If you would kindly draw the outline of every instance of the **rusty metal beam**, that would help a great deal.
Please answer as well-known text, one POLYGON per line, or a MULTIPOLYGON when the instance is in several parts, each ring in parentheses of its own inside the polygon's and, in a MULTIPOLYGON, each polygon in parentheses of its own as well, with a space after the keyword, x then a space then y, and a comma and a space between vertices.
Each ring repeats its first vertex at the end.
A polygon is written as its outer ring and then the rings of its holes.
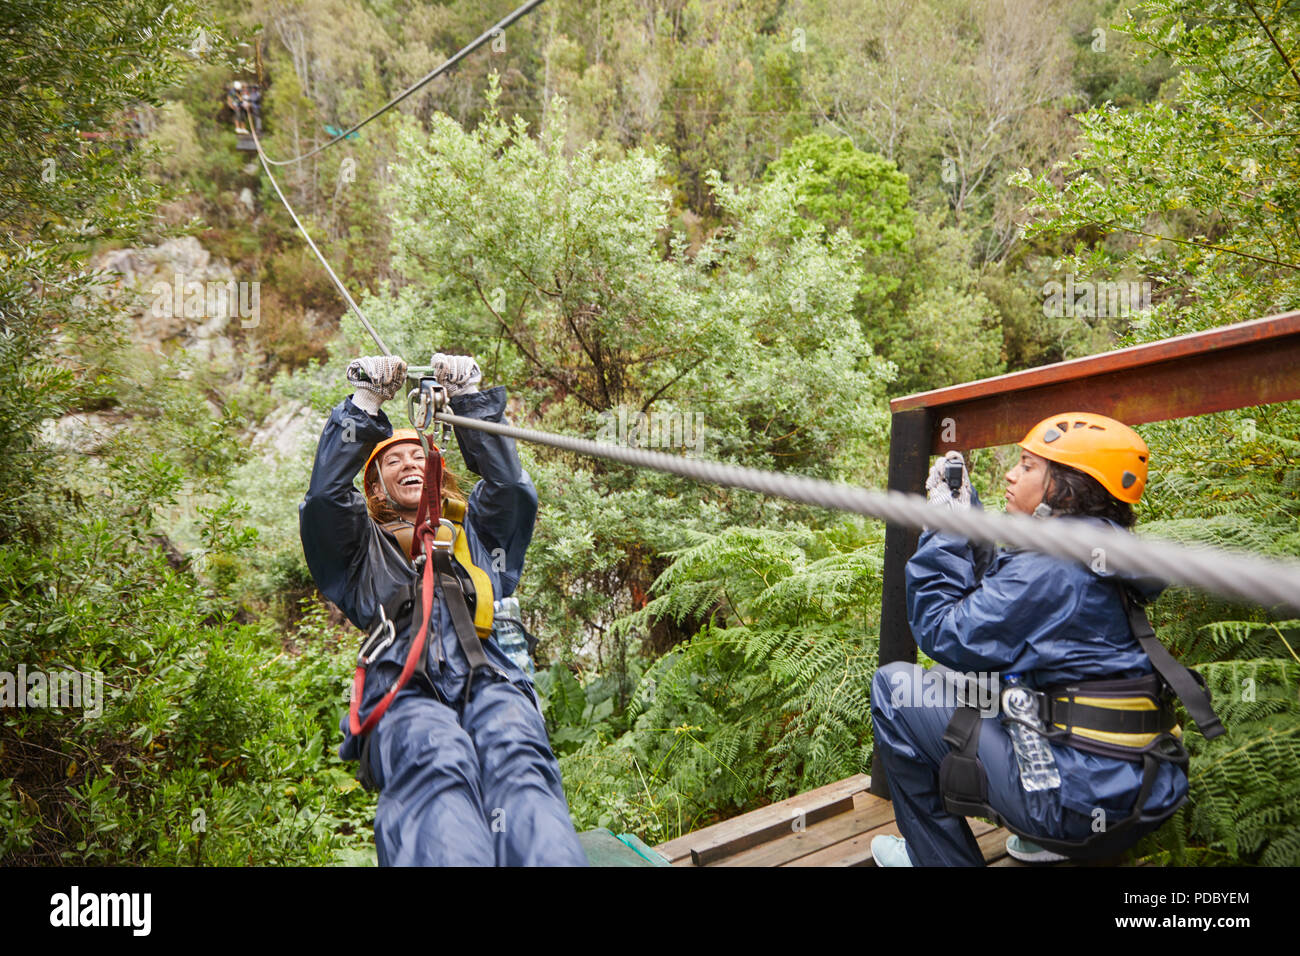
POLYGON ((1018 442, 1032 424, 1061 411, 1088 411, 1104 414, 1133 425, 1283 401, 1300 399, 1300 312, 1293 312, 896 399, 890 403, 892 413, 924 408, 931 413, 931 454, 1018 442))

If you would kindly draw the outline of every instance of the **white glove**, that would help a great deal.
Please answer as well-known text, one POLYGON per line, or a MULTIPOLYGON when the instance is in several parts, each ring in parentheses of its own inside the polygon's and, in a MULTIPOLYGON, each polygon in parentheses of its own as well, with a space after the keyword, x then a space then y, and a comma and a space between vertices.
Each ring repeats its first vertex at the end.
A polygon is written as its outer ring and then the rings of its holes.
POLYGON ((471 356, 453 355, 438 352, 432 356, 430 363, 437 381, 445 387, 449 398, 459 395, 477 392, 482 373, 476 361, 471 356))
POLYGON ((356 387, 352 398, 353 404, 371 416, 377 415, 381 404, 394 396, 405 384, 407 365, 401 358, 393 356, 372 356, 355 359, 348 365, 346 379, 356 387))
POLYGON ((946 504, 950 508, 969 508, 971 503, 971 486, 961 453, 949 450, 946 455, 937 459, 926 481, 927 498, 931 504, 946 504), (954 461, 962 465, 962 479, 960 491, 954 497, 947 480, 947 470, 949 463, 954 461))

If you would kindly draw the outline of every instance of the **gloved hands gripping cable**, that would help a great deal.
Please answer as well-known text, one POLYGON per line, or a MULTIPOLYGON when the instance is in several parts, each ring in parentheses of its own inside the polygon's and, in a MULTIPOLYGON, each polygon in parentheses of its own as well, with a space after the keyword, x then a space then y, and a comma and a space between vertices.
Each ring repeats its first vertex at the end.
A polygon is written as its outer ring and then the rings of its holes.
POLYGON ((438 382, 446 388, 448 398, 477 392, 482 376, 480 368, 475 360, 471 356, 445 354, 440 352, 431 356, 430 365, 438 382))
POLYGON ((395 356, 372 356, 355 359, 348 365, 346 379, 356 387, 352 399, 354 405, 371 416, 378 415, 381 404, 396 395, 405 383, 407 367, 405 361, 395 356))

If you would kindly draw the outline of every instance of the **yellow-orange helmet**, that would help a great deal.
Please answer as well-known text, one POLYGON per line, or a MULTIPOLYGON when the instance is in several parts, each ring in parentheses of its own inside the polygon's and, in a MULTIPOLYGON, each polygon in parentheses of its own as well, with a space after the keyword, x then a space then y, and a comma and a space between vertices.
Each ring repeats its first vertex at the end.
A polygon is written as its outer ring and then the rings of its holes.
POLYGON ((368 473, 370 466, 385 449, 395 444, 409 441, 419 443, 419 434, 413 429, 396 429, 391 437, 382 441, 377 444, 368 458, 362 472, 363 476, 368 473))
POLYGON ((1041 457, 1078 470, 1094 478, 1116 499, 1131 504, 1139 501, 1147 479, 1149 450, 1143 439, 1132 428, 1105 416, 1084 412, 1069 412, 1052 416, 1035 425, 1018 446, 1041 457))

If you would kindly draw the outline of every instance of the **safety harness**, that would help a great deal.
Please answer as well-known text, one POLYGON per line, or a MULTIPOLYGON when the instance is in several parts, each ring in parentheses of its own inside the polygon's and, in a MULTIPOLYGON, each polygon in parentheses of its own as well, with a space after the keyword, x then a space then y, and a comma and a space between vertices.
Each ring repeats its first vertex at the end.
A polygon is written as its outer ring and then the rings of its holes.
POLYGON ((944 740, 953 748, 940 764, 939 783, 947 811, 956 815, 985 817, 1055 853, 1078 859, 1094 859, 1117 855, 1132 845, 1127 833, 1139 824, 1156 825, 1171 816, 1182 802, 1152 815, 1144 811, 1161 763, 1168 762, 1187 770, 1188 757, 1174 711, 1174 697, 1180 698, 1205 738, 1212 739, 1226 732, 1214 711, 1203 677, 1180 664, 1160 643, 1139 600, 1120 583, 1119 591, 1132 633, 1152 663, 1156 673, 1138 678, 1071 682, 1034 693, 1038 707, 1038 726, 1022 720, 1015 720, 1052 742, 1093 753, 1143 764, 1143 778, 1133 811, 1123 820, 1076 842, 1019 831, 988 803, 987 772, 977 756, 982 719, 980 710, 970 705, 958 706, 945 731, 944 740))
MULTIPOLYGON (((436 533, 436 542, 441 548, 451 541, 454 571, 460 579, 473 612, 474 628, 481 640, 491 637, 494 625, 494 606, 492 601, 478 601, 478 595, 492 593, 491 581, 486 572, 473 563, 464 529, 465 503, 460 500, 448 498, 442 500, 442 519, 436 533)), ((403 551, 414 558, 414 537, 415 525, 401 518, 380 525, 383 529, 393 534, 403 551)))
MULTIPOLYGON (((362 739, 361 782, 369 789, 375 789, 369 769, 370 734, 402 689, 417 673, 431 692, 434 688, 429 677, 426 650, 437 589, 441 589, 449 609, 454 630, 470 668, 466 681, 466 703, 478 668, 492 669, 481 642, 491 635, 493 620, 493 590, 489 576, 472 562, 464 529, 465 505, 457 500, 443 501, 443 459, 436 445, 427 441, 423 490, 415 522, 391 522, 383 527, 393 532, 419 572, 418 582, 411 585, 420 595, 421 623, 411 636, 410 645, 401 673, 363 721, 359 713, 366 672, 372 660, 396 639, 394 620, 414 604, 413 594, 399 594, 390 602, 394 607, 380 606, 379 615, 358 654, 349 712, 350 734, 362 739), (469 607, 471 599, 475 606, 472 614, 469 607), (462 572, 469 586, 462 584, 462 572)), ((440 669, 444 662, 441 643, 437 642, 437 663, 440 669)))

